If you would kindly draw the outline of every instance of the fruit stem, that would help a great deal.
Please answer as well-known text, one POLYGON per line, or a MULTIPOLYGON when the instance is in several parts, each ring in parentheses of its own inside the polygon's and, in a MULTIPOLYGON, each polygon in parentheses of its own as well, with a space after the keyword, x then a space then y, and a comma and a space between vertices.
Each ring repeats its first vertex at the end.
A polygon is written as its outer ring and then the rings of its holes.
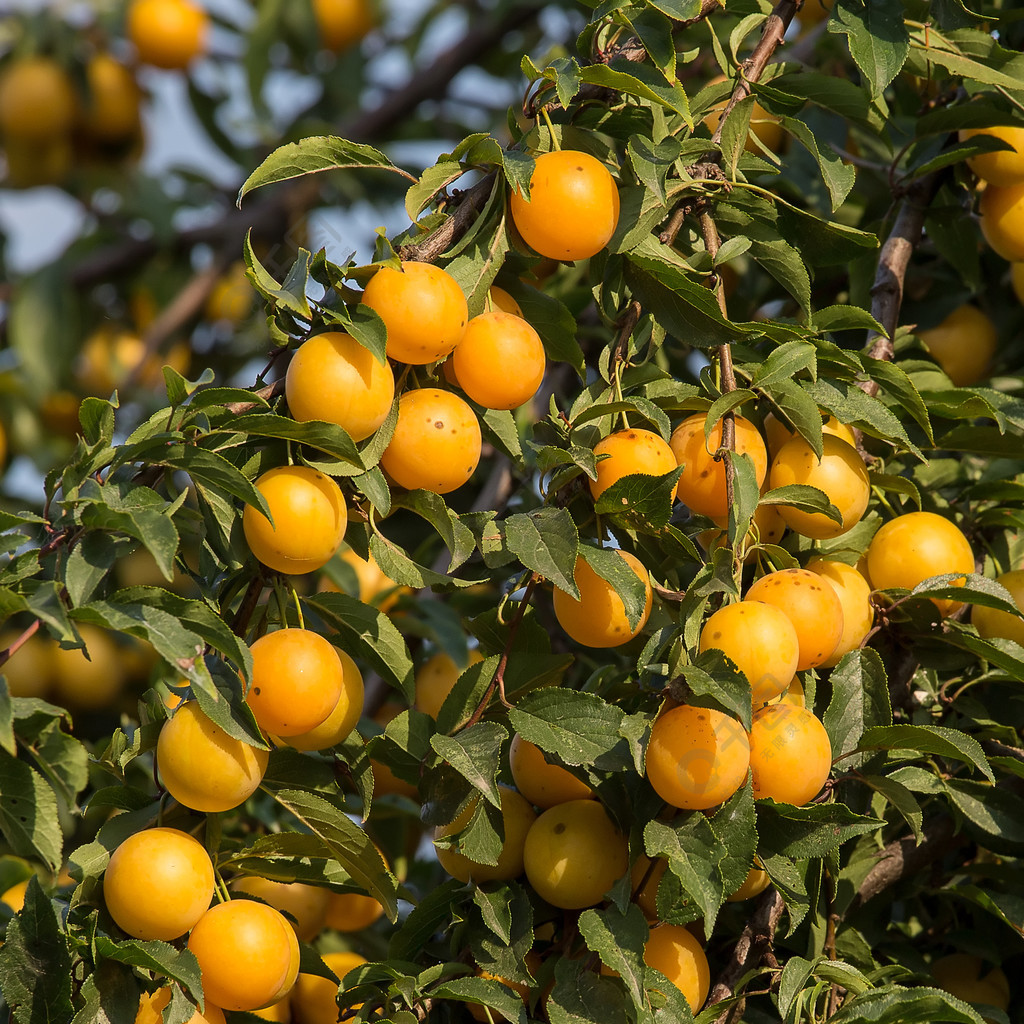
POLYGON ((296 611, 299 628, 305 629, 303 613, 299 596, 295 588, 293 583, 289 582, 289 587, 296 611))
POLYGON ((560 143, 555 131, 555 129, 546 107, 541 107, 540 112, 543 119, 547 126, 550 133, 552 146, 556 151, 561 149, 560 143))
POLYGON ((230 902, 232 898, 225 882, 219 870, 215 868, 215 893, 218 903, 230 902))

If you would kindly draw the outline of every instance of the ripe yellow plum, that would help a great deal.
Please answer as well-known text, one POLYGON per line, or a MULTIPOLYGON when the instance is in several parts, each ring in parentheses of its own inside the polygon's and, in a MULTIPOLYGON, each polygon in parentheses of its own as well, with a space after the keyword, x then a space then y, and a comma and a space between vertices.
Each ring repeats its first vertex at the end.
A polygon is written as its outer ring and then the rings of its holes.
POLYGON ((832 753, 830 741, 823 725, 810 710, 785 703, 767 705, 755 712, 749 737, 752 785, 755 798, 772 798, 776 801, 801 806, 807 803, 821 790, 831 770, 832 753))
POLYGON ((843 614, 843 630, 833 653, 820 664, 825 668, 834 667, 845 654, 859 647, 874 625, 874 609, 870 601, 871 587, 867 580, 856 567, 842 562, 821 558, 813 558, 807 564, 807 569, 827 579, 832 586, 842 606, 843 614))
POLYGON ((400 398, 398 420, 393 436, 381 459, 381 466, 395 483, 410 490, 420 488, 440 494, 450 493, 468 481, 479 463, 482 445, 480 425, 471 407, 460 397, 452 392, 434 388, 418 388, 404 393, 400 398))
POLYGON ((939 325, 918 332, 919 337, 954 385, 969 386, 977 383, 989 376, 989 367, 997 349, 998 338, 995 324, 984 312, 974 305, 967 304, 956 308, 939 325))
POLYGON ((437 652, 427 659, 414 674, 414 706, 432 717, 436 719, 442 705, 453 688, 462 672, 471 666, 484 660, 482 653, 476 648, 469 650, 465 663, 460 667, 446 652, 437 652))
POLYGON ((543 342, 534 328, 519 315, 497 309, 479 315, 470 319, 463 336, 452 353, 452 368, 459 386, 476 403, 490 409, 513 410, 529 401, 541 386, 547 363, 543 342))
POLYGON ((612 821, 601 803, 594 799, 566 801, 544 811, 528 831, 524 851, 526 878, 538 895, 552 905, 564 909, 581 909, 598 904, 610 887, 629 870, 627 839, 612 821))
MULTIPOLYGON (((874 589, 883 590, 894 588, 911 590, 929 578, 949 573, 971 573, 975 571, 975 559, 969 541, 955 523, 936 513, 921 511, 902 514, 882 525, 873 538, 866 552, 868 576, 874 589)), ((949 616, 963 605, 955 599, 932 599, 942 616, 949 616)), ((964 581, 953 580, 953 586, 964 581)))
POLYGON ((553 591, 554 613, 560 625, 571 638, 586 646, 596 648, 608 648, 622 645, 638 635, 646 623, 653 605, 653 594, 647 570, 637 558, 628 552, 618 551, 619 555, 644 583, 646 591, 645 609, 635 628, 630 627, 623 602, 611 584, 598 574, 582 556, 577 557, 575 565, 575 580, 580 596, 578 600, 558 588, 553 591))
POLYGON ((458 833, 467 826, 476 808, 479 798, 474 798, 450 824, 436 828, 434 836, 436 854, 443 868, 453 877, 465 882, 472 880, 477 883, 496 880, 509 880, 521 874, 524 868, 524 847, 527 835, 536 819, 536 814, 526 799, 515 790, 505 786, 499 787, 502 818, 504 825, 504 840, 496 865, 488 865, 475 862, 454 848, 437 845, 436 840, 458 833))
POLYGON ((827 539, 843 534, 859 522, 866 511, 870 494, 870 482, 863 460, 855 448, 835 435, 825 434, 823 438, 823 453, 820 460, 806 440, 798 436, 785 443, 772 463, 768 482, 772 489, 795 484, 809 485, 823 491, 832 505, 839 509, 843 522, 838 523, 819 512, 808 512, 789 505, 779 505, 778 510, 789 527, 795 532, 814 539, 827 539))
POLYGON ((649 430, 630 428, 607 435, 594 446, 594 453, 598 460, 596 464, 597 479, 588 481, 591 493, 595 501, 613 484, 624 476, 636 474, 659 476, 672 472, 678 466, 671 446, 659 435, 649 430))
POLYGON ((715 709, 679 705, 662 712, 653 724, 646 754, 645 770, 652 787, 668 804, 683 809, 708 809, 725 801, 743 785, 747 777, 749 762, 749 745, 746 732, 737 720, 715 709))
POLYGON ((348 520, 346 503, 340 488, 334 479, 308 466, 292 465, 276 467, 262 474, 256 481, 256 487, 266 500, 273 522, 255 507, 247 505, 243 512, 243 531, 250 549, 256 558, 271 569, 287 574, 304 574, 321 568, 335 553, 343 540, 348 520))
POLYGON ((230 810, 244 802, 258 787, 268 764, 269 752, 229 736, 203 713, 195 701, 187 701, 179 706, 162 727, 157 742, 157 760, 160 778, 171 796, 186 807, 206 813, 230 810))
POLYGON ((658 971, 676 986, 686 999, 693 1013, 697 1013, 707 997, 710 987, 710 967, 704 950, 698 939, 686 927, 669 924, 661 924, 651 930, 644 951, 645 963, 658 971))
POLYGON ((759 601, 776 607, 788 617, 793 625, 799 641, 799 657, 796 670, 801 671, 823 664, 834 652, 843 633, 844 621, 843 605, 828 579, 806 569, 791 568, 766 574, 752 584, 744 596, 744 601, 759 601))
POLYGON ((536 156, 531 178, 529 200, 518 189, 512 193, 510 204, 512 218, 521 237, 538 254, 555 260, 572 261, 589 258, 605 247, 614 235, 619 216, 619 194, 615 180, 603 163, 587 153, 567 149, 553 151, 536 156))
POLYGON ((468 320, 468 302, 458 282, 445 270, 432 264, 408 260, 398 269, 382 267, 371 277, 363 292, 362 303, 376 311, 383 320, 387 329, 386 355, 398 362, 419 365, 435 362, 451 353, 464 335, 468 320))
POLYGON ((159 827, 139 831, 121 842, 110 858, 103 879, 104 902, 111 916, 120 928, 133 938, 169 941, 180 937, 190 930, 208 910, 213 896, 215 881, 212 861, 204 846, 189 834, 173 828, 159 827))
MULTIPOLYGON (((686 418, 676 427, 670 439, 670 445, 678 463, 684 467, 677 488, 677 497, 694 512, 715 519, 722 519, 728 515, 725 461, 715 461, 714 455, 722 445, 723 422, 716 423, 705 441, 704 430, 706 417, 705 413, 697 413, 686 418)), ((767 474, 768 462, 766 445, 755 424, 737 415, 734 419, 735 429, 735 449, 737 453, 748 455, 753 463, 758 486, 762 485, 767 474)))
POLYGON ((746 677, 751 686, 752 700, 756 703, 764 702, 781 693, 789 684, 797 670, 800 654, 800 638, 794 625, 784 611, 770 604, 755 600, 743 600, 720 608, 709 617, 702 630, 699 641, 699 652, 715 649, 722 651, 746 677))
MULTIPOLYGON (((971 620, 981 636, 990 639, 1000 638, 1012 640, 1024 647, 1024 619, 1007 612, 981 605, 973 605, 971 611, 971 620)), ((1013 570, 997 576, 997 581, 1009 591, 1018 609, 1024 609, 1024 570, 1013 570)))
POLYGON ((534 744, 526 740, 517 733, 512 740, 509 753, 510 769, 518 791, 535 806, 545 809, 570 800, 591 798, 594 794, 591 787, 561 766, 547 761, 543 752, 534 744))
POLYGON ((369 437, 386 419, 391 408, 395 391, 394 374, 389 364, 379 362, 371 351, 347 334, 334 331, 315 335, 304 342, 294 353, 286 371, 285 392, 290 414, 298 421, 322 420, 341 426, 356 442, 369 437))

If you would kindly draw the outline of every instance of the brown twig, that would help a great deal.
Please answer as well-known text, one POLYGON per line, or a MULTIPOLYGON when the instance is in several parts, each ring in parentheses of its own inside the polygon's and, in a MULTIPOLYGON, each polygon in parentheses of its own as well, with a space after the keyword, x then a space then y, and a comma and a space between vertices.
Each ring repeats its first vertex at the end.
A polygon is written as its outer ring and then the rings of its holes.
MULTIPOLYGON (((284 378, 280 379, 253 392, 254 396, 268 401, 284 393, 285 385, 284 378)), ((259 406, 260 402, 238 402, 226 404, 225 409, 234 415, 239 415, 259 406)))
MULTIPOLYGON (((769 888, 759 899, 754 911, 733 949, 732 957, 719 976, 708 998, 706 1005, 710 1006, 734 997, 736 986, 745 975, 765 960, 768 953, 784 908, 782 896, 775 888, 769 888)), ((715 1024, 731 1024, 742 1016, 746 999, 741 998, 716 1018, 715 1024)))
POLYGON ((231 625, 232 631, 239 636, 243 635, 258 604, 264 588, 264 581, 262 573, 258 573, 250 582, 242 601, 231 625))
POLYGON ((419 241, 401 246, 398 252, 401 259, 431 262, 444 252, 459 238, 465 233, 474 218, 485 205, 495 185, 496 177, 492 172, 453 200, 453 208, 449 216, 433 231, 426 235, 419 241))
MULTIPOLYGON (((721 445, 715 456, 716 460, 724 460, 727 506, 731 509, 734 499, 735 471, 732 459, 735 452, 735 418, 730 410, 724 416, 722 422, 721 445)), ((736 390, 736 382, 731 353, 731 345, 727 343, 717 347, 722 393, 726 394, 736 390)), ((720 247, 720 237, 715 222, 708 211, 704 208, 698 218, 706 249, 713 262, 716 258, 720 247)), ((723 317, 728 318, 727 306, 723 282, 716 273, 712 279, 715 293, 723 317)))
POLYGON ((493 678, 474 712, 462 728, 467 729, 480 721, 496 689, 503 705, 510 706, 506 698, 504 688, 504 674, 507 667, 510 651, 519 627, 524 617, 539 578, 536 574, 532 574, 515 614, 509 625, 509 635, 493 678))
POLYGON ((41 624, 39 619, 35 619, 7 648, 0 650, 0 666, 6 664, 10 659, 38 630, 41 624))
POLYGON ((789 25, 796 13, 798 5, 797 0, 779 0, 763 26, 761 38, 751 55, 740 65, 737 83, 711 139, 715 145, 719 147, 726 121, 733 109, 752 92, 750 86, 758 81, 775 52, 782 43, 789 25))
MULTIPOLYGON (((873 359, 892 360, 894 352, 893 344, 903 300, 904 282, 911 257, 921 238, 927 210, 938 190, 942 180, 942 172, 934 172, 911 183, 904 196, 891 231, 882 247, 874 282, 871 289, 871 313, 883 328, 884 333, 871 335, 868 339, 868 356, 873 359)), ((863 381, 858 384, 868 395, 875 396, 879 388, 876 381, 863 381)))

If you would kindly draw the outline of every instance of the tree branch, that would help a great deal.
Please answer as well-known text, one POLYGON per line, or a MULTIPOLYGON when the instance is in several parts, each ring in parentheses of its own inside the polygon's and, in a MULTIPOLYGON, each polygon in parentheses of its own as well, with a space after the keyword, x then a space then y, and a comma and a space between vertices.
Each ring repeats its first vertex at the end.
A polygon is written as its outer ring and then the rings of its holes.
POLYGON ((861 908, 865 903, 896 883, 919 872, 965 840, 955 835, 955 826, 952 817, 944 816, 930 822, 924 829, 924 839, 919 845, 913 836, 907 836, 889 843, 879 854, 875 865, 861 883, 844 915, 848 916, 861 908))
POLYGON ((751 55, 740 65, 738 82, 711 139, 716 146, 720 145, 723 131, 727 118, 734 108, 751 93, 750 86, 758 81, 778 47, 783 43, 786 31, 797 10, 798 4, 797 0, 778 0, 773 10, 767 19, 762 30, 762 36, 751 55))
MULTIPOLYGON (((942 174, 938 171, 914 181, 906 191, 891 231, 881 249, 877 271, 871 290, 871 312, 886 333, 871 335, 868 340, 868 356, 873 359, 892 360, 894 352, 893 344, 902 304, 905 276, 913 253, 921 238, 926 213, 941 184, 942 174)), ((875 396, 879 390, 876 381, 865 381, 858 384, 868 395, 875 396)))
POLYGON ((468 228, 474 218, 485 205, 495 184, 495 176, 492 172, 453 200, 453 208, 449 216, 432 232, 424 236, 420 241, 407 244, 400 247, 399 254, 403 260, 413 260, 431 262, 448 249, 468 228))
MULTIPOLYGON (((511 32, 535 17, 542 8, 534 3, 524 3, 509 10, 499 19, 474 26, 439 59, 426 68, 417 69, 408 82, 375 107, 338 126, 338 135, 354 141, 370 142, 383 138, 423 101, 443 96, 456 75, 501 42, 511 32)), ((186 251, 197 243, 214 243, 223 251, 237 250, 249 228, 257 237, 281 237, 286 233, 289 214, 310 208, 319 198, 320 188, 313 178, 304 178, 292 184, 274 190, 242 212, 234 208, 232 195, 224 194, 225 208, 223 213, 206 224, 180 232, 170 246, 176 251, 186 251)), ((83 288, 135 270, 162 248, 162 242, 153 236, 145 239, 130 238, 96 252, 71 271, 70 278, 75 287, 83 288)))
MULTIPOLYGON (((706 1006, 711 1006, 732 998, 735 994, 735 987, 747 973, 761 964, 768 952, 784 908, 783 896, 772 886, 759 898, 753 914, 741 934, 733 950, 732 957, 719 976, 709 995, 706 1006)), ((729 1024, 740 1019, 744 1011, 745 999, 741 998, 716 1017, 715 1024, 729 1024)))

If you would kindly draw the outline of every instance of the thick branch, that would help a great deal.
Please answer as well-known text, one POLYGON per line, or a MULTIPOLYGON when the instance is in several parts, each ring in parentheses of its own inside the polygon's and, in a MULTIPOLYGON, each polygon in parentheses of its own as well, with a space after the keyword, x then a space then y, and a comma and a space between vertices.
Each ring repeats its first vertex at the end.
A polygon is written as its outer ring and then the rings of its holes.
POLYGON ((448 249, 459 238, 465 233, 472 221, 486 203, 494 186, 495 178, 494 174, 489 174, 467 190, 459 195, 450 214, 438 228, 420 240, 400 247, 399 254, 403 260, 412 260, 431 262, 448 249))
MULTIPOLYGON (((736 986, 744 976, 762 962, 768 952, 784 908, 783 898, 775 888, 769 888, 760 898, 754 912, 740 936, 733 950, 732 957, 719 976, 705 1005, 710 1006, 734 997, 736 986)), ((744 1001, 742 997, 716 1018, 715 1024, 728 1024, 741 1018, 744 1007, 744 1001)))
MULTIPOLYGON (((893 343, 902 305, 905 276, 913 253, 921 238, 927 211, 941 184, 941 172, 935 172, 912 183, 904 196, 891 231, 881 250, 875 278, 871 291, 872 300, 871 313, 884 329, 884 335, 874 335, 868 339, 868 356, 874 359, 891 360, 893 356, 893 343)), ((860 384, 864 391, 873 396, 878 392, 877 382, 869 381, 860 384)))
POLYGON ((924 830, 924 840, 918 845, 914 837, 910 836, 891 842, 879 853, 877 863, 865 877, 846 912, 847 916, 857 911, 866 902, 898 882, 919 872, 958 845, 962 840, 955 835, 955 827, 952 817, 942 817, 931 822, 924 830))
POLYGON ((728 116, 737 105, 751 93, 750 86, 759 80, 778 47, 782 44, 788 27, 798 8, 797 0, 778 0, 772 12, 768 17, 762 30, 762 36, 750 57, 740 65, 740 74, 735 88, 711 139, 717 147, 721 142, 722 134, 728 116))

